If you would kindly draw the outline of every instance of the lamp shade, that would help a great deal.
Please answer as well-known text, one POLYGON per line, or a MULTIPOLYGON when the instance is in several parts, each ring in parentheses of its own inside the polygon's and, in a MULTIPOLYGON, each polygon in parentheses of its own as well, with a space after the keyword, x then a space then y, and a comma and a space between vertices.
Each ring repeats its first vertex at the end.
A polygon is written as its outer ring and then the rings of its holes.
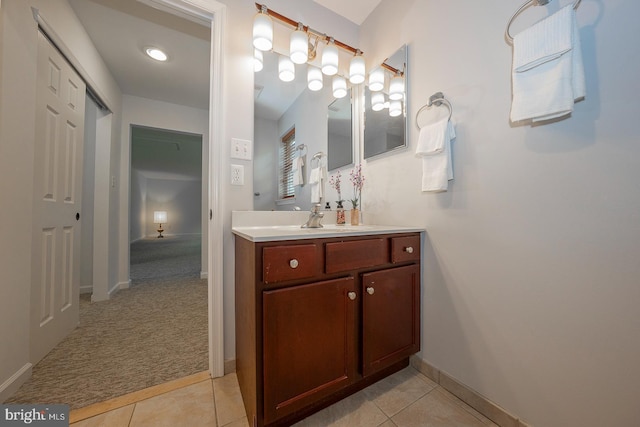
POLYGON ((321 60, 322 66, 322 71, 325 75, 332 76, 338 72, 339 58, 338 48, 337 48, 332 38, 329 43, 325 47, 323 51, 321 60))
POLYGON ((385 96, 383 92, 374 92, 376 93, 372 93, 371 98, 372 110, 375 111, 381 111, 385 106, 385 96))
POLYGON ((397 75, 392 78, 390 83, 389 92, 389 100, 402 100, 404 97, 404 79, 401 75, 397 75))
POLYGON ((401 115, 402 113, 402 101, 398 100, 394 100, 390 102, 389 107, 389 115, 392 117, 396 117, 401 115))
POLYGON ((333 96, 336 98, 344 98, 347 94, 347 86, 346 79, 341 76, 334 76, 333 79, 332 84, 333 96))
POLYGON ((258 72, 262 70, 264 66, 264 61, 263 52, 257 49, 254 49, 254 72, 258 72))
POLYGON ((154 211, 154 223, 159 224, 166 223, 167 221, 167 212, 165 211, 154 211))
POLYGON ((364 58, 360 55, 355 55, 352 59, 350 63, 349 74, 349 79, 352 84, 359 84, 365 82, 365 62, 364 58))
POLYGON ((284 56, 279 57, 278 67, 279 77, 281 81, 288 82, 295 80, 295 65, 288 57, 284 56))
POLYGON ((384 89, 385 78, 385 74, 383 69, 380 67, 372 71, 369 76, 369 87, 370 91, 375 92, 380 91, 384 89))
POLYGON ((262 51, 268 51, 272 49, 273 45, 273 24, 271 18, 265 13, 260 12, 255 17, 253 23, 253 47, 262 51))
POLYGON ((309 66, 307 74, 308 84, 308 88, 312 91, 318 91, 322 89, 323 85, 323 76, 321 70, 317 68, 309 66))
POLYGON ((299 24, 298 28, 291 34, 290 39, 290 57, 293 62, 297 64, 302 64, 307 62, 308 58, 308 37, 301 24, 299 24))

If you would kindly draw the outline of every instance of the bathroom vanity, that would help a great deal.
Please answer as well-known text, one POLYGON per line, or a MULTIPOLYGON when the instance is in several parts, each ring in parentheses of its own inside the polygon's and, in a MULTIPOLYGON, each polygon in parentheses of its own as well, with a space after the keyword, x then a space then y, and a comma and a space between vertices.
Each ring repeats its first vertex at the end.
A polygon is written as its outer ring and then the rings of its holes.
POLYGON ((302 229, 296 227, 234 227, 235 243, 236 370, 249 422, 253 426, 272 426, 289 425, 407 366, 409 356, 419 351, 421 230, 412 228, 374 226, 346 227, 334 226, 323 229, 302 229))

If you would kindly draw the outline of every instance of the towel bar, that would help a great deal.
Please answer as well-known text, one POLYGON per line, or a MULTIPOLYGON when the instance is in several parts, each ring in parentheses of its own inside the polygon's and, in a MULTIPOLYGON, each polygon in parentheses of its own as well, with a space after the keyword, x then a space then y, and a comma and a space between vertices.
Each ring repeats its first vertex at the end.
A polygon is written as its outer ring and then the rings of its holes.
MULTIPOLYGON (((515 19, 523 10, 532 5, 537 5, 541 6, 548 4, 550 0, 527 0, 512 16, 509 21, 506 28, 505 36, 509 44, 513 44, 513 37, 510 33, 510 27, 515 19)), ((573 5, 574 10, 577 9, 582 0, 576 0, 573 5)))
POLYGON ((450 102, 445 98, 442 92, 437 92, 430 97, 428 103, 420 108, 416 114, 416 125, 420 130, 421 128, 418 122, 418 118, 421 112, 426 109, 433 105, 440 106, 443 104, 445 104, 449 110, 449 115, 448 120, 450 120, 452 116, 452 106, 450 102))

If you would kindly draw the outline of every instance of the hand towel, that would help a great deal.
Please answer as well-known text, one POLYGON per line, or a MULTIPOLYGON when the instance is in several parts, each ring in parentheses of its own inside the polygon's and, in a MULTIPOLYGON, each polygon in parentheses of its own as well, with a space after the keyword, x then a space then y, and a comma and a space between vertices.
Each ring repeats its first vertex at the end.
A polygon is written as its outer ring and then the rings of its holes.
MULTIPOLYGON (((452 123, 448 119, 444 119, 444 133, 435 133, 435 134, 442 137, 442 150, 436 153, 426 154, 416 153, 422 157, 422 191, 427 192, 440 192, 448 190, 448 181, 454 179, 453 172, 452 159, 451 142, 455 137, 455 129, 452 123)), ((440 125, 442 123, 438 123, 430 126, 440 125)), ((433 146, 432 141, 428 145, 433 146)), ((434 133, 430 132, 432 136, 434 133)))
POLYGON ((417 155, 431 155, 441 153, 444 149, 446 135, 448 131, 448 119, 445 118, 433 124, 427 125, 421 128, 419 134, 416 152, 417 155))
POLYGON ((320 183, 321 179, 321 173, 319 165, 311 170, 308 182, 310 187, 311 193, 311 203, 320 203, 321 196, 321 187, 320 183))
POLYGON ((304 185, 304 177, 303 172, 304 160, 303 156, 300 155, 293 159, 292 169, 293 179, 293 186, 304 185))
POLYGON ((586 90, 579 34, 573 6, 569 5, 518 34, 514 38, 514 54, 512 72, 513 95, 511 117, 512 122, 530 119, 535 122, 563 116, 572 112, 574 103, 585 96, 586 90))

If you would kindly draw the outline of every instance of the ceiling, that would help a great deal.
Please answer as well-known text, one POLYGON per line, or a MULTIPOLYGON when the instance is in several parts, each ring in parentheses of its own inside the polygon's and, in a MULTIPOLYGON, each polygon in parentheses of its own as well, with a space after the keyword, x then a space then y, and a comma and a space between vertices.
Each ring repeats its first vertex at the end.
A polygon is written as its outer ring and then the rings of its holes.
POLYGON ((350 20, 356 24, 361 25, 371 12, 377 7, 381 0, 313 0, 317 3, 350 20))

